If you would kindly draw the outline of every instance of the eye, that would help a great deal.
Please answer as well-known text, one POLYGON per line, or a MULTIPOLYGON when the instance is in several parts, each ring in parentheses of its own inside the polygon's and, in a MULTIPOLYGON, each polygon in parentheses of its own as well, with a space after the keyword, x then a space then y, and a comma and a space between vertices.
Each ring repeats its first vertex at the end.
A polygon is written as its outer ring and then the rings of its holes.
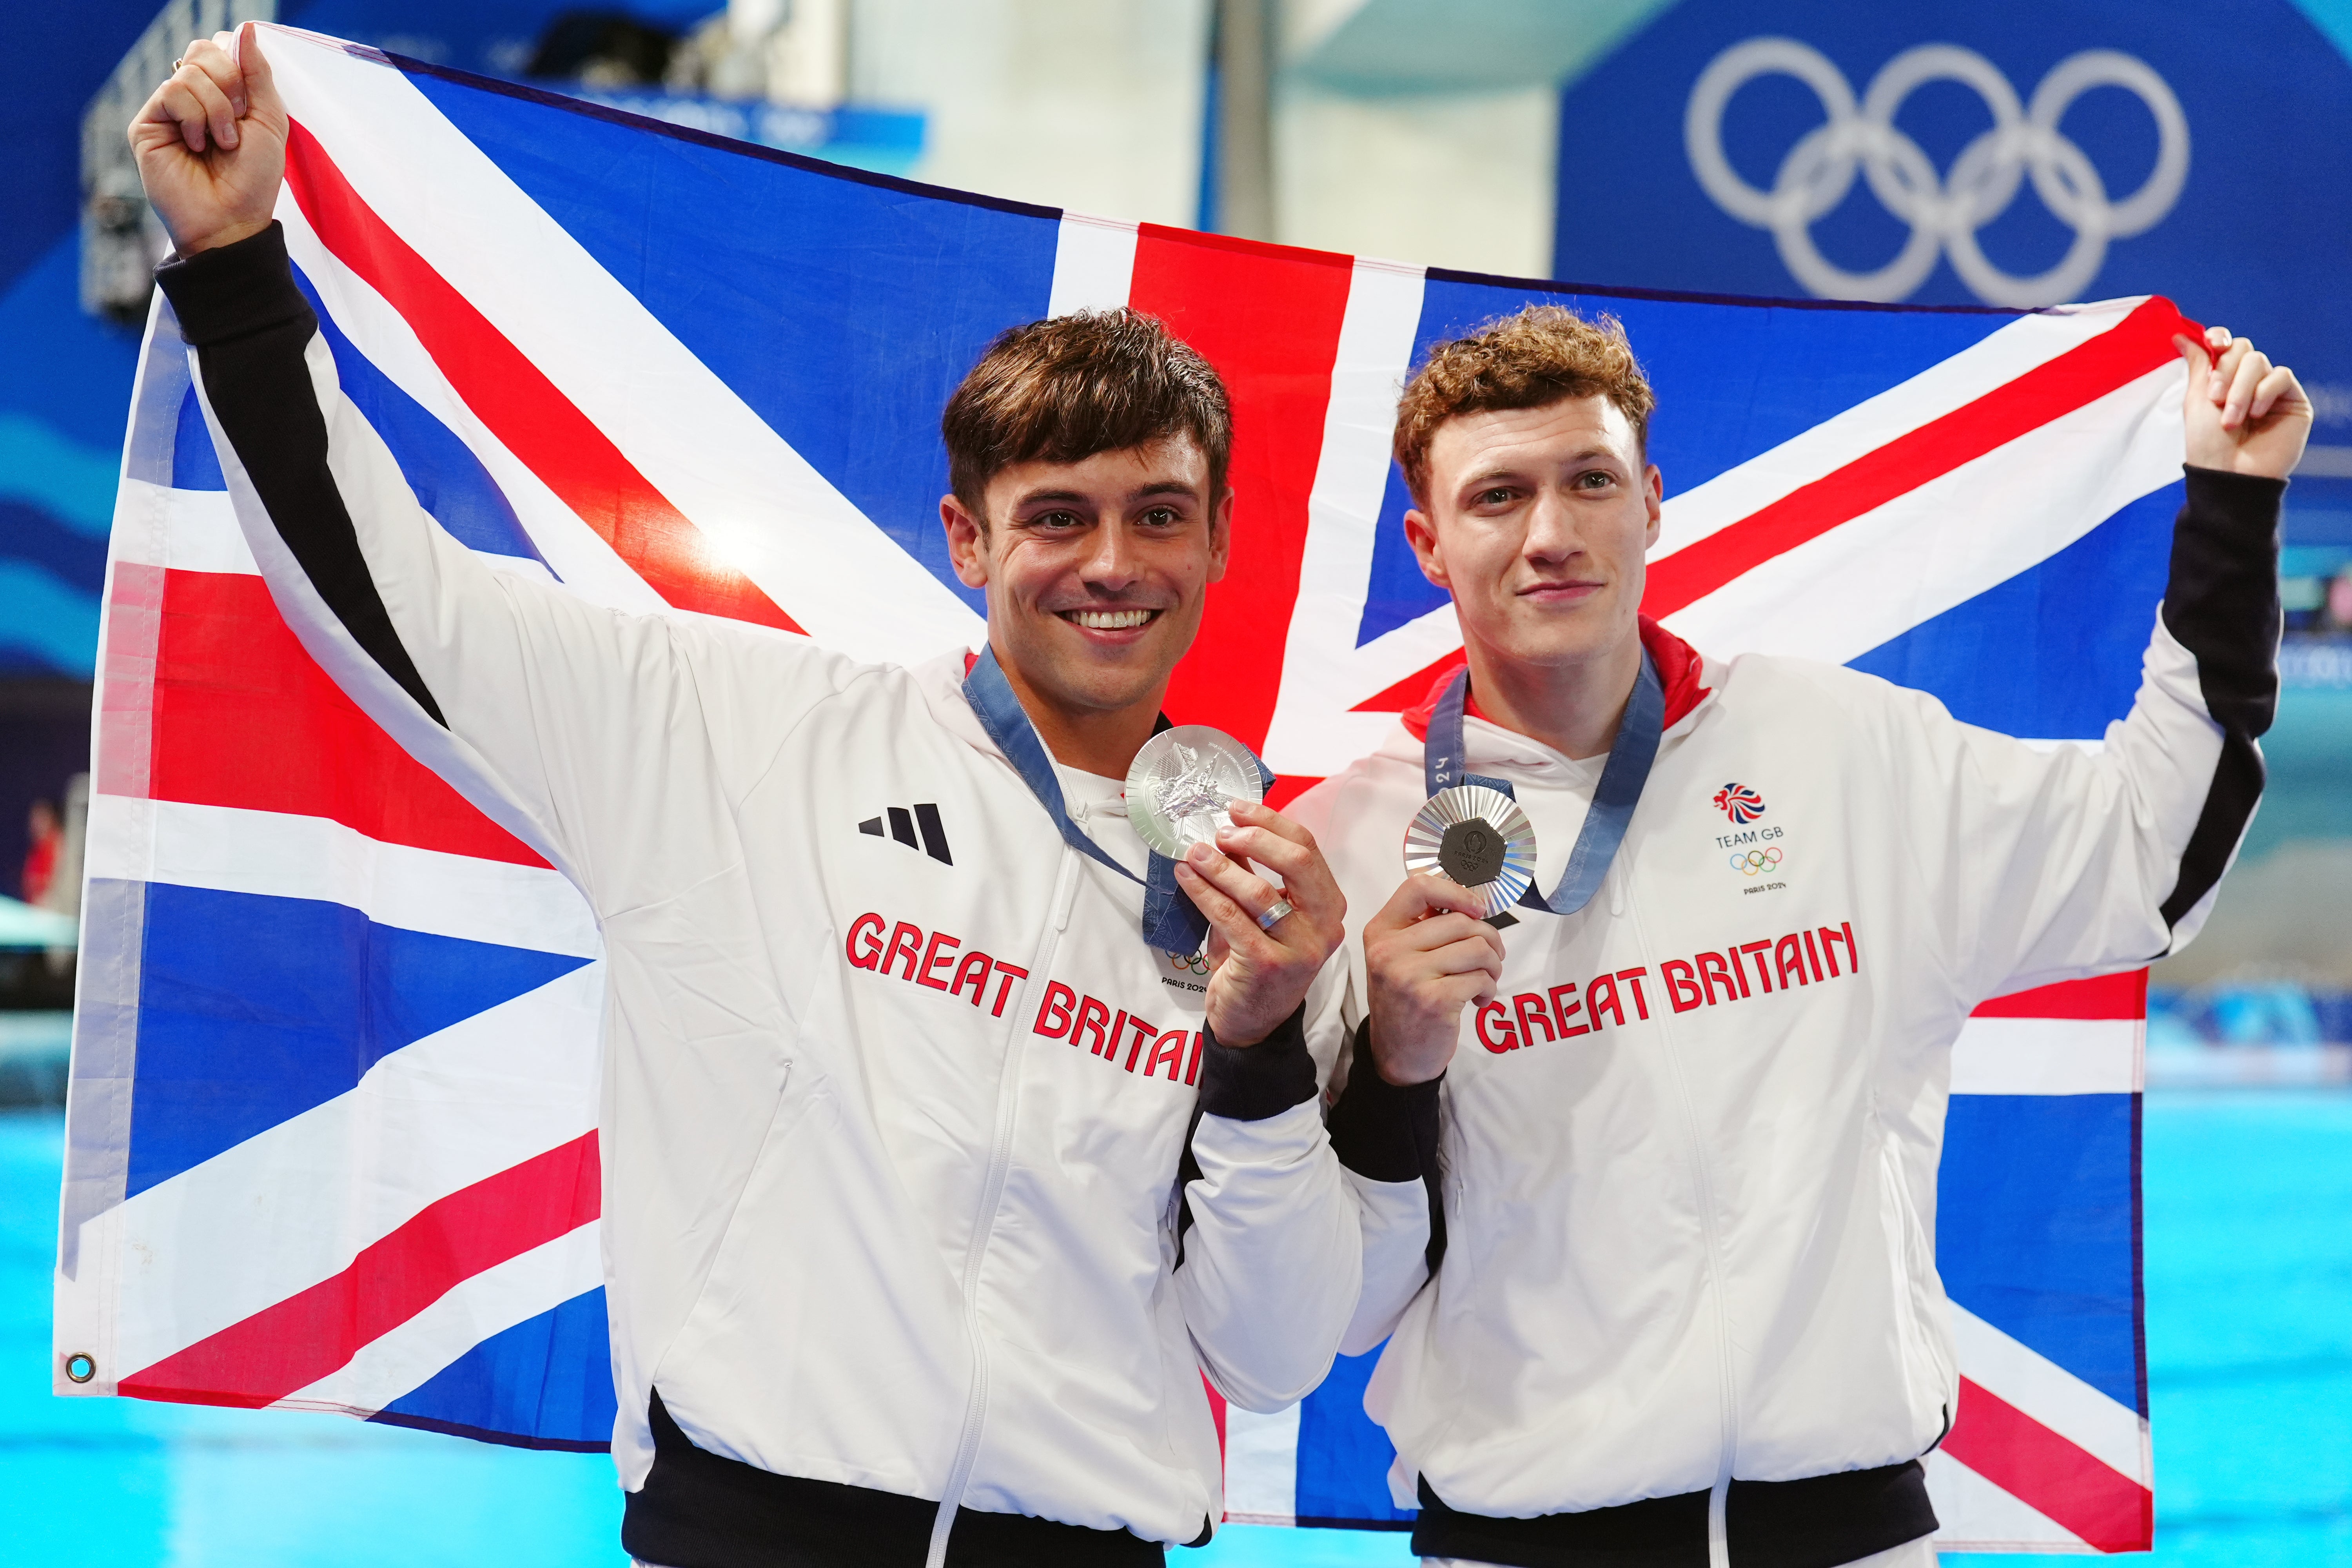
POLYGON ((1615 482, 1615 476, 1606 470, 1588 470, 1578 476, 1575 482, 1580 489, 1599 489, 1612 487, 1615 482))
POLYGON ((1512 500, 1512 492, 1507 489, 1498 487, 1483 491, 1476 499, 1475 504, 1486 506, 1506 506, 1512 500))
POLYGON ((1032 526, 1049 531, 1065 531, 1081 526, 1081 520, 1073 512, 1057 510, 1038 514, 1031 519, 1032 526))

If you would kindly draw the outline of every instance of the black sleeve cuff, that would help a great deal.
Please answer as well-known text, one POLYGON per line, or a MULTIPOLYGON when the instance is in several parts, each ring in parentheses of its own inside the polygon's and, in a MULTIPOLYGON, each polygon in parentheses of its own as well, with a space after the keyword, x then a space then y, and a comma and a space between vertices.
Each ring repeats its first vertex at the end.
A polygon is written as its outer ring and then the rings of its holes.
POLYGON ((1430 1172, 1423 1163, 1424 1150, 1433 1153, 1437 1142, 1440 1087, 1444 1077, 1408 1086, 1394 1086, 1381 1077, 1368 1047, 1369 1027, 1358 1033, 1352 1064, 1344 1088, 1328 1118, 1328 1133, 1335 1152, 1344 1167, 1370 1180, 1392 1183, 1423 1179, 1430 1172))
POLYGON ((2283 621, 2277 581, 2282 506, 2287 480, 2187 467, 2186 500, 2175 524, 2163 614, 2168 629, 2198 660, 2200 679, 2211 716, 2227 729, 2257 737, 2268 729, 2277 699, 2276 652, 2283 621))
POLYGON ((199 349, 286 326, 315 329, 315 316, 294 279, 281 224, 273 221, 267 229, 230 245, 165 261, 156 269, 157 281, 172 305, 185 342, 199 349))
POLYGON ((1317 1097, 1318 1088, 1314 1062, 1306 1044, 1303 1005, 1264 1039, 1247 1047, 1223 1047, 1203 1019, 1204 1054, 1200 1090, 1200 1107, 1203 1113, 1237 1121, 1265 1120, 1317 1097))

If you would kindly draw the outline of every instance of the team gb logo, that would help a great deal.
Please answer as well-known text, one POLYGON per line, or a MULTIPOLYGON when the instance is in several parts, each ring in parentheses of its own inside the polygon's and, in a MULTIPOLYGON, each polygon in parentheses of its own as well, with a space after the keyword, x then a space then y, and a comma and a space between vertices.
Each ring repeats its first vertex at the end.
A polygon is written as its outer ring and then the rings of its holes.
POLYGON ((1713 797, 1713 804, 1724 812, 1734 826, 1745 826, 1759 818, 1766 811, 1765 802, 1759 793, 1746 785, 1734 783, 1727 784, 1713 797))

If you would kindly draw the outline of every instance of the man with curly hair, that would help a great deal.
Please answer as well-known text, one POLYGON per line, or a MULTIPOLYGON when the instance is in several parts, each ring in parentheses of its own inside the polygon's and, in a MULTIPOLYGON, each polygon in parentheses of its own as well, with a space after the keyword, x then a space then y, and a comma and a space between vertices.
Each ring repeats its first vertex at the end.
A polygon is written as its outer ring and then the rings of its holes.
POLYGON ((1404 392, 1394 447, 1415 502, 1403 523, 1423 574, 1452 595, 1467 654, 1378 751, 1297 802, 1357 909, 1378 911, 1318 987, 1311 1043, 1343 1084, 1330 1117, 1334 1147, 1357 1173, 1425 1183, 1427 1209, 1401 1228, 1366 1227, 1363 1295, 1347 1349, 1388 1343, 1366 1400, 1396 1445, 1424 1560, 1534 1565, 1931 1564, 1935 1521, 1919 1461, 1948 1432, 1958 1389, 1933 1223, 1952 1041, 1974 1005, 1997 994, 2147 963, 2191 936, 2254 809, 2275 685, 2279 501, 2312 421, 2295 377, 2226 331, 2184 340, 2187 498, 2135 708, 2098 751, 2043 750, 1954 721, 1934 699, 1840 667, 1756 654, 1715 660, 1638 614, 1664 489, 1644 441, 1655 399, 1619 325, 1538 306, 1437 348, 1404 392), (1505 912, 1437 874, 1398 879, 1398 845, 1425 798, 1465 783, 1514 795, 1540 849, 1529 898, 1505 912), (1769 872, 1733 875, 1727 858, 1754 855, 1769 872))

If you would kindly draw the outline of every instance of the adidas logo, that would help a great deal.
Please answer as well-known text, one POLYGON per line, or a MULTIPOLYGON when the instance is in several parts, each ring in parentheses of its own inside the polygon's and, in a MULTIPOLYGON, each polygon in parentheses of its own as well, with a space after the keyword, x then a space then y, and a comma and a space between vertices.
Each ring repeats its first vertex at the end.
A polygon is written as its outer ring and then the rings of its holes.
POLYGON ((953 864, 938 806, 932 803, 918 803, 911 809, 897 806, 886 807, 886 816, 867 819, 858 824, 861 834, 879 837, 886 836, 885 820, 887 816, 887 837, 910 848, 919 848, 942 864, 953 864))

